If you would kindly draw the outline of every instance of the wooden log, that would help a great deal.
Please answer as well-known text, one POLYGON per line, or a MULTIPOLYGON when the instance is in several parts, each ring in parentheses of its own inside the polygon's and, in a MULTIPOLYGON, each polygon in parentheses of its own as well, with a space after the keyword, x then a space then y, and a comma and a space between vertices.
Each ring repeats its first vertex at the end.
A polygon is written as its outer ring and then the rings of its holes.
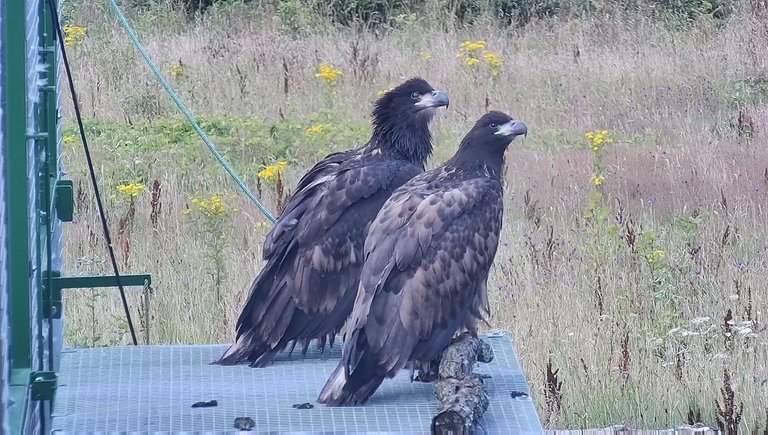
POLYGON ((435 385, 435 394, 440 403, 438 414, 433 418, 431 428, 432 434, 466 434, 473 433, 474 429, 489 406, 489 397, 483 381, 483 377, 472 372, 476 362, 490 362, 493 358, 493 350, 489 344, 465 332, 455 339, 445 350, 440 357, 438 373, 439 380, 435 385))
POLYGON ((487 363, 492 361, 494 356, 491 346, 478 338, 472 337, 469 333, 464 333, 455 339, 452 344, 447 347, 441 356, 438 373, 440 379, 462 379, 466 377, 471 373, 475 363, 480 362, 487 363))
POLYGON ((473 433, 475 425, 479 422, 482 416, 489 406, 489 397, 482 378, 476 374, 472 374, 463 380, 449 379, 440 380, 436 385, 435 393, 441 403, 438 414, 433 418, 431 430, 433 434, 468 434, 473 433))
POLYGON ((474 337, 467 333, 463 333, 452 340, 451 344, 434 360, 427 363, 422 362, 414 364, 411 377, 413 381, 424 382, 431 382, 448 378, 460 379, 470 372, 475 362, 482 362, 487 363, 492 361, 494 356, 492 347, 486 342, 474 337))

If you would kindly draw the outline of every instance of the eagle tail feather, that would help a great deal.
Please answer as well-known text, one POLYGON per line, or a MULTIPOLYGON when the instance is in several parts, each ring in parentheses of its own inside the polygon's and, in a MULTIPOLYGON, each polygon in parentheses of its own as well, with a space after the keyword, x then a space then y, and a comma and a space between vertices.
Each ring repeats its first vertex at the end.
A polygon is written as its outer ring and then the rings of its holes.
POLYGON ((235 365, 249 360, 251 367, 265 367, 283 347, 273 348, 267 344, 263 344, 254 346, 255 343, 250 339, 252 334, 247 333, 238 338, 236 342, 230 346, 220 358, 212 363, 220 365, 235 365))
POLYGON ((220 358, 212 362, 211 364, 224 365, 234 365, 238 363, 242 360, 244 356, 241 348, 237 347, 237 343, 232 344, 220 358))
POLYGON ((273 359, 275 355, 287 347, 290 340, 285 337, 288 322, 292 319, 295 307, 290 296, 281 285, 272 278, 277 271, 278 264, 274 262, 269 262, 252 283, 251 290, 246 303, 237 321, 237 337, 235 343, 213 364, 228 365, 233 365, 244 362, 250 362, 251 367, 264 367, 273 359))
POLYGON ((226 365, 234 365, 246 360, 253 351, 250 346, 250 341, 246 335, 240 337, 231 345, 219 359, 213 362, 213 364, 226 365))
POLYGON ((330 407, 362 405, 371 397, 384 380, 384 376, 365 376, 366 373, 354 372, 348 380, 345 374, 344 366, 341 362, 331 375, 322 390, 317 401, 330 407))

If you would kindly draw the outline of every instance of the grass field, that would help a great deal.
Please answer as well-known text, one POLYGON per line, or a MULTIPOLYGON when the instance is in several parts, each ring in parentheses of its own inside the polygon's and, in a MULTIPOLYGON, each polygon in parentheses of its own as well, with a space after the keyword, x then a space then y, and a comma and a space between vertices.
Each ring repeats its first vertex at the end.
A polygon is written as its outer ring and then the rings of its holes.
MULTIPOLYGON (((507 156, 505 224, 489 287, 492 291, 492 327, 512 331, 543 422, 547 428, 592 428, 618 424, 644 428, 665 428, 698 422, 746 432, 768 428, 768 38, 768 17, 742 7, 724 22, 703 18, 683 30, 635 13, 596 14, 589 17, 535 21, 523 28, 502 28, 487 19, 468 27, 443 26, 416 15, 400 16, 391 30, 376 33, 336 27, 317 17, 300 15, 308 30, 289 32, 284 22, 246 5, 232 4, 189 24, 183 13, 162 5, 130 14, 147 49, 233 165, 274 211, 302 173, 326 153, 363 143, 370 133, 368 113, 377 94, 416 74, 450 93, 452 106, 435 120, 436 151, 430 165, 434 167, 452 155, 460 138, 487 108, 501 109, 526 122, 530 135, 512 146, 507 156), (473 67, 459 54, 462 42, 483 40, 473 67), (331 65, 343 74, 333 85, 315 75, 321 62, 331 65)), ((151 343, 229 342, 248 287, 261 265, 261 244, 269 226, 186 125, 102 2, 79 2, 65 9, 66 23, 86 29, 70 28, 69 50, 122 272, 153 274, 153 292, 132 289, 129 300, 141 340, 151 343)), ((67 275, 110 272, 69 99, 65 99, 65 165, 77 188, 76 221, 65 226, 67 275)), ((68 292, 65 304, 66 338, 71 346, 101 346, 128 343, 127 325, 115 290, 68 292)))

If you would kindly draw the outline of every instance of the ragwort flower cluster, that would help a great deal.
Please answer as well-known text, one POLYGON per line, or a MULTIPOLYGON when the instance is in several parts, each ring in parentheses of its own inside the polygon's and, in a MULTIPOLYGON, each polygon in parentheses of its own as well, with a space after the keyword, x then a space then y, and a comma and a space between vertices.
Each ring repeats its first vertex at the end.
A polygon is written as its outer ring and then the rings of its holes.
POLYGON ((318 68, 318 71, 315 75, 316 77, 325 81, 328 85, 333 86, 336 84, 337 80, 343 76, 343 73, 338 69, 329 64, 325 63, 321 63, 318 68))
POLYGON ((608 130, 602 130, 600 131, 588 131, 585 135, 586 139, 589 141, 591 150, 595 153, 599 152, 604 146, 613 142, 613 141, 608 135, 608 130))
POLYGON ((476 41, 465 41, 460 44, 458 56, 468 68, 473 68, 482 63, 488 66, 492 77, 497 77, 504 62, 503 58, 498 52, 486 50, 487 44, 483 39, 476 41))
POLYGON ((267 166, 258 173, 257 175, 260 179, 271 182, 274 182, 281 178, 284 171, 288 164, 286 161, 280 161, 272 165, 267 166))
MULTIPOLYGON (((324 124, 317 124, 312 126, 306 130, 306 135, 310 137, 321 135, 329 130, 328 126, 324 124)), ((285 166, 287 166, 287 162, 282 162, 280 163, 285 163, 285 166)))
POLYGON ((122 184, 117 186, 116 188, 118 192, 128 199, 133 199, 139 196, 146 188, 145 184, 139 183, 128 183, 126 184, 122 184))
MULTIPOLYGON (((225 204, 223 195, 218 194, 207 196, 196 196, 191 198, 190 202, 201 214, 208 218, 219 218, 228 214, 228 212, 237 212, 238 209, 229 207, 225 204)), ((186 214, 191 214, 191 209, 187 209, 183 212, 186 214)))
POLYGON ((66 46, 77 46, 81 45, 86 35, 87 31, 88 30, 84 27, 73 25, 65 25, 62 27, 64 34, 64 42, 66 46))
POLYGON ((180 60, 178 63, 174 64, 169 68, 169 72, 171 76, 176 77, 182 76, 184 73, 184 69, 183 65, 180 60))
POLYGON ((599 131, 589 131, 584 133, 594 157, 594 171, 591 177, 591 182, 596 188, 600 188, 604 185, 605 178, 602 174, 602 153, 604 146, 613 142, 613 139, 609 137, 609 134, 607 130, 603 130, 599 131))

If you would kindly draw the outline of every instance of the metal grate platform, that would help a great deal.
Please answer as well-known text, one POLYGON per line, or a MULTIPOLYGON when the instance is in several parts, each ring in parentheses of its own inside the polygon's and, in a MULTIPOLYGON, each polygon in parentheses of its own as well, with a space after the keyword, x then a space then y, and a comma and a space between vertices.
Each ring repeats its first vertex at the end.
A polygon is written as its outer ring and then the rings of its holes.
MULTIPOLYGON (((306 357, 281 355, 268 367, 254 370, 246 365, 234 366, 209 365, 226 349, 225 345, 197 345, 193 346, 152 346, 100 348, 69 350, 62 354, 59 385, 56 400, 52 430, 59 433, 126 432, 234 432, 233 422, 236 417, 251 417, 256 423, 255 432, 380 432, 429 433, 430 423, 438 408, 431 384, 410 382, 407 370, 385 382, 364 407, 328 408, 320 405, 310 409, 295 409, 293 405, 314 401, 340 357, 340 345, 324 354, 311 350, 306 357), (192 403, 217 399, 218 407, 192 408, 192 403)), ((492 335, 487 337, 495 352, 495 360, 489 364, 479 364, 477 372, 493 376, 487 380, 491 397, 490 406, 481 423, 488 434, 539 433, 542 429, 512 343, 506 335, 492 335)))

